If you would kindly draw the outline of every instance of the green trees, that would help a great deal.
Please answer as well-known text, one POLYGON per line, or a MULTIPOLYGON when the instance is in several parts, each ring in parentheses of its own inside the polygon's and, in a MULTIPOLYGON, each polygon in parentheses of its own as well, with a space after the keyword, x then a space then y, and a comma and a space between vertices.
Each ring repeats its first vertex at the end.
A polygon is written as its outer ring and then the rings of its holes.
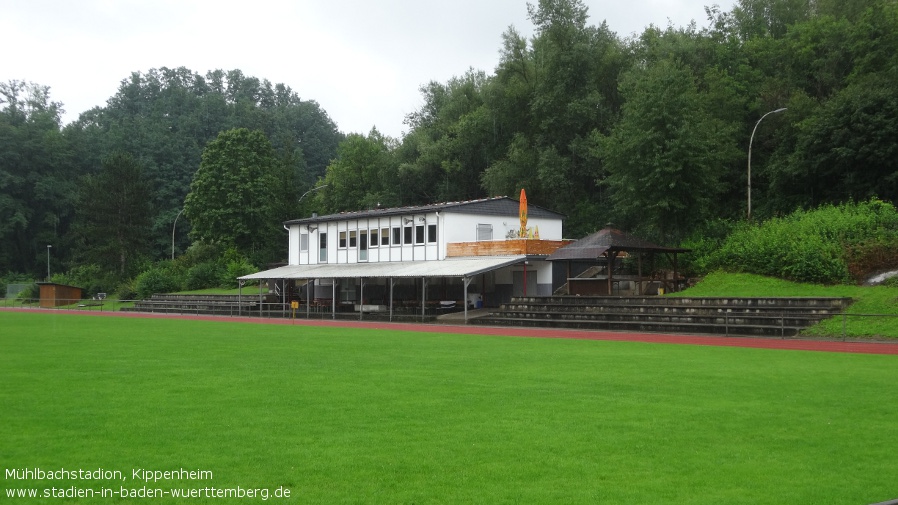
POLYGON ((863 200, 874 196, 898 202, 898 144, 895 140, 898 134, 898 75, 876 75, 862 77, 841 91, 799 123, 795 149, 773 183, 776 191, 801 196, 801 207, 810 207, 825 203, 838 203, 846 199, 863 200))
MULTIPOLYGON (((276 157, 289 166, 291 173, 286 175, 291 182, 279 187, 293 192, 292 199, 298 198, 296 181, 307 187, 323 175, 342 137, 335 124, 315 101, 302 100, 287 86, 248 76, 237 70, 214 70, 202 75, 185 68, 161 68, 132 74, 122 81, 116 94, 108 100, 107 105, 85 112, 76 123, 66 128, 65 135, 75 141, 80 169, 87 173, 99 164, 103 154, 119 151, 132 153, 138 158, 155 190, 153 205, 158 210, 151 229, 151 244, 155 254, 170 250, 172 224, 181 209, 195 172, 200 164, 204 147, 222 131, 241 127, 262 131, 271 142, 276 157)), ((187 248, 189 223, 179 224, 176 238, 177 248, 182 251, 187 248)))
POLYGON ((404 141, 405 150, 397 152, 397 156, 406 164, 403 176, 413 180, 422 178, 431 180, 427 187, 418 187, 416 191, 406 192, 403 196, 413 203, 427 203, 419 200, 440 201, 466 200, 481 196, 480 175, 495 156, 499 145, 493 132, 494 118, 487 102, 493 90, 493 85, 484 72, 471 69, 461 77, 452 78, 445 84, 432 82, 420 89, 426 104, 418 111, 407 116, 406 123, 413 129, 404 141))
POLYGON ((535 35, 527 40, 512 26, 503 35, 499 64, 493 74, 471 70, 444 83, 432 82, 422 88, 423 106, 407 118, 411 130, 392 153, 396 160, 385 173, 405 204, 511 193, 526 187, 532 202, 566 213, 565 233, 579 237, 613 219, 621 226, 671 241, 706 228, 707 219, 737 219, 745 215, 746 155, 753 124, 766 112, 788 106, 789 114, 767 120, 753 143, 753 213, 759 218, 786 213, 798 207, 869 197, 895 198, 894 126, 888 119, 894 107, 894 69, 898 45, 898 6, 889 0, 859 0, 845 4, 799 0, 744 0, 728 12, 709 7, 707 27, 650 27, 636 37, 621 40, 603 22, 590 25, 586 5, 580 0, 543 0, 527 6, 535 35))
POLYGON ((321 184, 326 186, 314 196, 319 211, 332 213, 384 206, 394 206, 399 204, 399 194, 402 189, 401 185, 393 184, 398 180, 397 169, 393 160, 392 151, 395 147, 393 141, 373 128, 368 136, 353 133, 339 146, 336 159, 328 166, 326 174, 321 184))
POLYGON ((661 60, 642 69, 634 69, 622 80, 622 93, 626 101, 621 119, 610 135, 599 140, 601 155, 606 162, 607 178, 618 223, 628 229, 637 229, 645 235, 677 242, 692 229, 718 213, 717 202, 723 190, 722 182, 725 168, 741 154, 735 147, 734 126, 715 118, 709 110, 714 106, 698 89, 690 70, 672 60, 661 60))
POLYGON ((194 177, 184 204, 184 213, 192 225, 191 235, 196 239, 235 247, 239 252, 254 258, 267 260, 284 248, 283 239, 278 232, 281 228, 280 211, 286 204, 279 189, 281 167, 277 164, 271 144, 262 132, 243 128, 224 131, 204 149, 201 164, 194 177))
POLYGON ((607 221, 606 196, 599 181, 604 170, 601 160, 595 157, 592 140, 596 136, 609 132, 620 112, 621 98, 618 88, 618 76, 630 63, 624 52, 621 42, 605 23, 594 26, 587 25, 587 9, 580 0, 543 0, 529 7, 528 12, 538 34, 533 43, 533 55, 539 77, 530 104, 533 125, 531 143, 537 151, 536 172, 538 183, 534 196, 545 205, 567 213, 569 230, 580 235, 601 227, 607 221))
POLYGON ((103 160, 100 172, 85 176, 80 182, 77 195, 76 216, 73 232, 76 242, 76 257, 82 264, 115 265, 114 272, 120 280, 135 274, 134 265, 136 258, 146 256, 154 214, 152 189, 140 165, 129 153, 114 153, 103 160))
MULTIPOLYGON (((73 169, 73 145, 60 133, 60 118, 62 104, 51 100, 48 87, 32 83, 13 80, 0 85, 0 203, 0 270, 36 274, 45 270, 46 244, 54 244, 68 256, 70 247, 59 247, 61 241, 66 240, 66 232, 73 216, 75 185, 79 172, 73 169)), ((50 259, 58 266, 59 254, 50 259)))
POLYGON ((841 4, 837 9, 833 3, 821 2, 816 13, 791 26, 780 39, 761 39, 749 41, 745 50, 765 71, 757 79, 758 95, 777 96, 777 102, 767 101, 768 111, 784 105, 789 108, 788 121, 777 119, 776 134, 765 133, 762 137, 757 185, 753 179, 753 190, 758 187, 760 216, 780 215, 801 208, 875 196, 893 201, 896 197, 895 173, 898 168, 894 155, 894 101, 898 44, 898 5, 890 1, 870 0, 841 4))
MULTIPOLYGON (((823 204, 868 199, 898 200, 898 99, 898 5, 892 0, 739 0, 729 12, 710 6, 706 27, 649 27, 634 37, 620 38, 604 23, 591 20, 584 0, 540 0, 527 7, 534 34, 528 38, 512 26, 502 36, 499 65, 492 72, 470 69, 446 82, 431 82, 421 88, 423 106, 406 117, 410 131, 401 139, 390 139, 375 131, 346 138, 314 100, 301 100, 289 87, 235 71, 214 70, 202 75, 184 68, 160 68, 129 75, 106 105, 83 113, 77 122, 60 130, 60 104, 51 101, 47 87, 11 80, 0 88, 0 271, 41 273, 47 244, 53 243, 53 271, 102 257, 98 239, 84 236, 84 215, 73 229, 78 182, 86 173, 99 182, 105 158, 115 152, 129 153, 151 189, 149 241, 135 246, 151 260, 169 256, 173 220, 182 209, 192 183, 229 189, 189 199, 190 219, 177 222, 176 251, 187 251, 192 239, 224 241, 255 260, 283 256, 282 221, 313 211, 325 212, 516 194, 525 187, 531 202, 566 214, 565 235, 580 238, 608 222, 667 242, 726 228, 745 215, 746 155, 753 124, 766 112, 787 106, 789 112, 768 118, 755 135, 752 150, 752 215, 760 220, 823 204), (215 140, 219 133, 243 128, 255 133, 232 144, 215 140), (327 185, 304 199, 298 209, 299 196, 320 184, 327 185), (252 182, 243 173, 258 170, 252 182)), ((103 259, 121 275, 121 260, 103 259)))
POLYGON ((534 203, 558 210, 568 215, 566 227, 574 237, 594 230, 597 222, 607 222, 606 197, 603 186, 597 182, 603 172, 602 161, 596 157, 593 142, 595 137, 609 132, 620 111, 621 99, 617 84, 618 75, 629 65, 629 58, 620 40, 606 25, 588 26, 585 4, 578 0, 544 0, 529 6, 528 13, 537 33, 529 43, 512 27, 504 34, 500 63, 484 97, 489 112, 483 115, 493 120, 482 143, 492 146, 489 164, 480 177, 485 194, 514 194, 524 186, 534 203))
MULTIPOLYGON (((343 136, 317 102, 301 99, 289 87, 244 75, 241 71, 210 71, 204 76, 183 68, 162 68, 130 74, 104 106, 85 111, 76 122, 61 129, 60 120, 61 104, 51 101, 48 87, 17 81, 0 84, 0 242, 0 272, 27 272, 38 275, 45 270, 46 244, 53 244, 53 271, 62 271, 86 262, 100 262, 115 278, 130 270, 133 258, 141 256, 151 260, 169 256, 172 244, 172 225, 183 206, 205 146, 223 130, 251 126, 268 138, 278 165, 275 204, 278 208, 269 226, 296 216, 298 195, 323 176, 343 136), (103 165, 115 153, 129 153, 151 191, 147 196, 149 228, 138 226, 146 240, 133 246, 123 264, 120 256, 112 260, 109 245, 93 232, 105 226, 79 212, 77 227, 73 226, 80 193, 101 191, 92 186, 110 184, 103 165), (81 175, 92 175, 80 185, 81 175)), ((190 220, 181 219, 176 230, 176 250, 183 251, 189 247, 190 220)), ((254 259, 279 253, 257 249, 254 259)), ((87 208, 100 202, 84 201, 87 208)))

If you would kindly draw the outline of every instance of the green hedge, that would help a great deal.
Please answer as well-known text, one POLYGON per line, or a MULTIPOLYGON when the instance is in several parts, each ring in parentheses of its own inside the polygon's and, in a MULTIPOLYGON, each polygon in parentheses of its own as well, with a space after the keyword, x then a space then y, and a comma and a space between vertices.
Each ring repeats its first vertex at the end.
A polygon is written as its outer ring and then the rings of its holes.
POLYGON ((882 254, 882 250, 893 250, 898 240, 898 212, 892 204, 875 199, 866 202, 824 206, 811 211, 798 211, 788 216, 771 219, 760 224, 744 223, 737 226, 716 251, 710 254, 707 263, 708 268, 736 272, 745 272, 803 282, 831 284, 857 281, 875 270, 898 266, 893 263, 897 258, 882 254))
POLYGON ((164 261, 152 265, 130 283, 122 284, 121 293, 145 299, 156 293, 174 292, 184 290, 198 290, 210 288, 237 288, 236 278, 259 270, 233 249, 224 249, 218 246, 202 243, 196 243, 183 256, 173 261, 164 261))
POLYGON ((138 298, 145 299, 149 298, 155 293, 168 293, 182 290, 183 280, 174 267, 168 262, 162 262, 151 267, 138 275, 134 282, 134 288, 138 298))
POLYGON ((195 290, 214 287, 218 287, 226 273, 225 269, 218 261, 206 261, 193 266, 188 270, 185 285, 185 289, 190 290, 195 290))

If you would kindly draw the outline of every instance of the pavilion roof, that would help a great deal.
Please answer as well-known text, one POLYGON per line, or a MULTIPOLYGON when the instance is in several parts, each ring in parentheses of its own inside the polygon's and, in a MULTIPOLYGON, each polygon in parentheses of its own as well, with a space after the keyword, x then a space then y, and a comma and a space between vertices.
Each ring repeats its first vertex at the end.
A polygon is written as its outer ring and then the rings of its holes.
POLYGON ((675 248, 666 247, 657 245, 614 228, 607 227, 557 250, 546 258, 550 261, 561 260, 596 260, 607 252, 659 252, 676 253, 689 252, 689 249, 675 248))

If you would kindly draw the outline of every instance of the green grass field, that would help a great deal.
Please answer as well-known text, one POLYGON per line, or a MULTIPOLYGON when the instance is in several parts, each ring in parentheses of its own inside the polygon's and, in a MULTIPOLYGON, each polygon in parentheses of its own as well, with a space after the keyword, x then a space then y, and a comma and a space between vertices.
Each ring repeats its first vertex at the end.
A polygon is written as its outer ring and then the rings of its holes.
POLYGON ((481 336, 238 323, 0 312, 0 461, 5 469, 121 470, 124 481, 2 480, 0 503, 247 503, 262 499, 92 498, 42 500, 6 497, 7 491, 20 488, 198 488, 289 489, 290 498, 269 498, 278 503, 691 504, 865 504, 898 498, 898 390, 895 386, 896 356, 887 356, 594 341, 481 336), (146 483, 133 479, 132 469, 181 469, 213 471, 212 480, 180 479, 146 483))

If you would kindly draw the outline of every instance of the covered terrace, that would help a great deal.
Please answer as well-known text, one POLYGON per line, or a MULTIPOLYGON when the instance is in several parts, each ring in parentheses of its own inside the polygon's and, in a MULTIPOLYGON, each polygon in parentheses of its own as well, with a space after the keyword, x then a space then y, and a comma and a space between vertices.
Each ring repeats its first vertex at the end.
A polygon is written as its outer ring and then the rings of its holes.
MULTIPOLYGON (((338 309, 337 281, 344 279, 356 280, 359 284, 358 303, 353 303, 353 309, 361 319, 364 313, 376 310, 388 312, 391 321, 394 314, 394 288, 398 279, 420 279, 422 285, 420 302, 421 318, 425 318, 425 310, 428 303, 427 288, 429 282, 435 279, 455 278, 461 280, 461 290, 458 294, 464 307, 464 320, 468 320, 468 288, 477 276, 485 273, 523 263, 528 259, 527 255, 449 258, 441 261, 387 262, 336 264, 288 265, 240 277, 240 296, 242 296, 242 286, 248 281, 259 281, 260 302, 263 295, 262 290, 263 281, 274 280, 292 280, 306 287, 306 298, 304 306, 308 318, 312 309, 313 289, 317 280, 332 280, 329 301, 334 319, 338 309), (371 280, 386 280, 389 288, 386 306, 373 306, 365 303, 365 283, 371 280)), ((283 303, 288 303, 284 294, 283 303)))

